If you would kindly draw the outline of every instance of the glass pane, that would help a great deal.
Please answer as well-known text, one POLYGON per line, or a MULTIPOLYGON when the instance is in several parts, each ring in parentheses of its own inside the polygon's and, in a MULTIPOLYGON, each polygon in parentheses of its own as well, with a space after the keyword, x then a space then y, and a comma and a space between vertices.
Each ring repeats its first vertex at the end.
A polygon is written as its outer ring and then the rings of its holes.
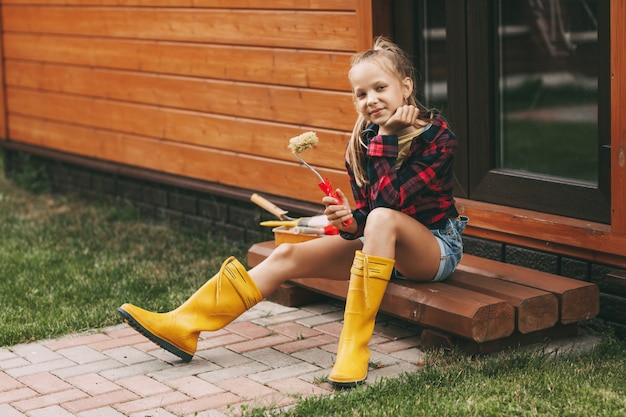
POLYGON ((598 113, 598 69, 596 0, 525 0, 521 1, 499 0, 498 23, 497 27, 499 79, 499 147, 497 155, 500 168, 597 183, 598 113))
POLYGON ((424 0, 418 3, 421 10, 418 11, 422 34, 420 51, 422 62, 421 68, 423 102, 426 106, 437 109, 445 116, 447 108, 447 76, 445 10, 445 1, 439 0, 424 0))

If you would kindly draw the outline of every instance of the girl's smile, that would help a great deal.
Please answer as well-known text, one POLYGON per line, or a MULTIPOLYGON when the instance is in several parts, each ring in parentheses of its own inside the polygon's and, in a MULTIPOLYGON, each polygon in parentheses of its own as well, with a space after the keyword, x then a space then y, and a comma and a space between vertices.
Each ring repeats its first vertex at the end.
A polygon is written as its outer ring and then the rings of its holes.
POLYGON ((412 83, 408 82, 404 82, 375 63, 371 62, 364 62, 354 66, 350 72, 350 79, 353 89, 355 104, 357 111, 367 120, 378 125, 384 125, 387 120, 393 115, 397 108, 406 104, 405 100, 412 91, 412 83))

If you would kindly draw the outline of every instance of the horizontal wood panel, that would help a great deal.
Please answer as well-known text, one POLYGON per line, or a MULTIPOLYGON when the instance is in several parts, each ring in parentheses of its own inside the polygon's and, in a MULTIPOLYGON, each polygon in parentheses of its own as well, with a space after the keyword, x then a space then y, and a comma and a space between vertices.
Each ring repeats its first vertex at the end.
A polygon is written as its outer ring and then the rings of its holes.
POLYGON ((17 32, 78 35, 87 36, 213 43, 235 45, 247 45, 346 51, 356 51, 356 18, 354 13, 342 12, 264 11, 203 9, 121 8, 41 7, 4 5, 3 10, 3 31, 8 32, 17 32))
MULTIPOLYGON (((165 141, 158 141, 134 135, 118 133, 94 128, 89 128, 30 118, 17 115, 9 115, 9 133, 12 140, 75 154, 202 180, 274 195, 287 195, 298 196, 299 200, 321 204, 323 195, 317 186, 317 180, 307 169, 297 163, 273 160, 236 153, 165 141)), ((345 190, 350 190, 346 173, 338 170, 319 169, 322 175, 328 177, 334 185, 345 190)))
POLYGON ((179 43, 118 39, 9 33, 4 35, 5 58, 78 65, 209 78, 336 90, 351 91, 347 75, 350 65, 350 53, 216 45, 208 44, 179 43))
MULTIPOLYGON (((50 120, 148 137, 156 139, 191 144, 215 149, 230 150, 262 157, 282 159, 288 161, 297 161, 288 147, 289 139, 302 133, 303 129, 295 126, 186 111, 85 97, 28 90, 9 87, 7 91, 7 102, 10 109, 17 113, 35 118, 50 120)), ((321 143, 301 156, 312 165, 343 170, 345 150, 349 136, 346 132, 329 131, 316 131, 321 143)))
POLYGON ((299 10, 355 10, 355 0, 240 0, 5 0, 2 4, 41 5, 89 5, 112 6, 140 6, 173 7, 216 8, 229 9, 263 9, 278 10, 282 9, 299 10))
POLYGON ((41 65, 30 62, 9 60, 5 62, 6 85, 56 92, 60 92, 174 108, 198 111, 229 116, 286 123, 303 126, 351 131, 355 118, 355 112, 350 93, 346 93, 199 79, 82 67, 74 67, 52 64, 41 65))
POLYGON ((604 224, 590 222, 532 211, 463 199, 457 199, 457 206, 460 212, 470 217, 470 221, 465 232, 468 235, 530 248, 567 255, 573 257, 626 268, 626 236, 611 233, 610 227, 604 224))

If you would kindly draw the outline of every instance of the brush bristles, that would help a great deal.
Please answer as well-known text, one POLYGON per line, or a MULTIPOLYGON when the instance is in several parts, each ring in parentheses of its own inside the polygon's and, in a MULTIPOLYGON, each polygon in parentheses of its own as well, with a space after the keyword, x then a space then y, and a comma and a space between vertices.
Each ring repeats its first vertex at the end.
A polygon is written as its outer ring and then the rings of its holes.
POLYGON ((294 154, 298 154, 306 150, 311 148, 317 144, 319 140, 315 132, 306 132, 289 140, 289 147, 294 154))

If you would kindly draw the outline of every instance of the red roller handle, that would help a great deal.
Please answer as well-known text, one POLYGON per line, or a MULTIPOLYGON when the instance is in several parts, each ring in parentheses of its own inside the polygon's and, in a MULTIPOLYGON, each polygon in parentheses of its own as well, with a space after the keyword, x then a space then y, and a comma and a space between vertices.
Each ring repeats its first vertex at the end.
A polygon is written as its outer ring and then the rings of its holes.
MULTIPOLYGON (((328 178, 324 178, 324 182, 322 182, 318 184, 320 188, 325 194, 326 195, 332 197, 336 199, 341 203, 342 201, 337 195, 328 178)), ((348 219, 347 221, 342 222, 342 225, 346 227, 350 225, 352 223, 352 219, 348 219)))

